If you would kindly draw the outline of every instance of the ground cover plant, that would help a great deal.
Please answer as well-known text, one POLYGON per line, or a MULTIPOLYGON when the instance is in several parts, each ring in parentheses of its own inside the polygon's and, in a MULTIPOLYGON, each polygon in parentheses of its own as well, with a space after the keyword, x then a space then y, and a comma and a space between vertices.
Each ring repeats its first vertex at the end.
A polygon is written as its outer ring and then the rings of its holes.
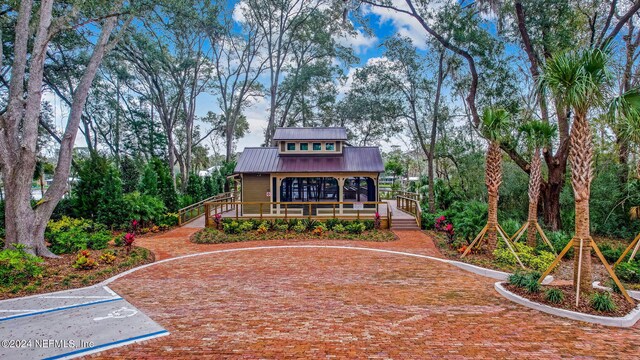
POLYGON ((58 258, 47 258, 43 259, 29 254, 22 249, 7 249, 0 251, 0 299, 12 298, 87 286, 97 283, 126 270, 154 261, 154 254, 143 247, 134 247, 128 254, 124 247, 109 244, 104 248, 99 250, 95 249, 88 249, 61 254, 58 258))
POLYGON ((509 277, 507 282, 503 284, 505 288, 511 292, 533 301, 554 307, 596 315, 617 317, 624 316, 634 309, 636 305, 631 305, 620 293, 613 291, 606 291, 590 289, 581 295, 578 305, 576 306, 574 289, 569 285, 560 286, 556 285, 539 285, 537 280, 540 276, 540 272, 527 272, 517 271, 509 277))
POLYGON ((298 240, 325 239, 371 241, 381 242, 396 240, 395 236, 391 231, 378 229, 377 230, 375 220, 351 220, 329 219, 325 222, 305 219, 291 219, 287 221, 283 219, 271 220, 250 220, 220 219, 222 230, 215 228, 206 228, 196 233, 191 237, 191 241, 197 243, 227 243, 248 241, 285 239, 298 240))

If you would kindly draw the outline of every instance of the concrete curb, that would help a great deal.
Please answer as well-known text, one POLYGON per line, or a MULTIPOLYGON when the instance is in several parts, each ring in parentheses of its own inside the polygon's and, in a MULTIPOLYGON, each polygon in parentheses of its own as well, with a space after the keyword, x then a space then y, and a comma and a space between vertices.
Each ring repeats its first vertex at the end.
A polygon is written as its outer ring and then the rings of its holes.
MULTIPOLYGON (((612 288, 601 285, 602 284, 598 281, 594 281, 592 285, 594 288, 607 291, 613 291, 612 288)), ((637 300, 640 300, 640 291, 628 290, 627 289, 627 294, 628 292, 629 296, 637 300)))
MULTIPOLYGON (((511 274, 506 272, 485 268, 467 263, 457 261, 453 260, 449 260, 449 263, 464 270, 480 275, 498 280, 506 281, 511 274)), ((549 274, 543 281, 544 285, 551 283, 555 278, 549 274)))
MULTIPOLYGON (((61 290, 49 293, 36 294, 23 297, 0 300, 0 304, 6 302, 19 301, 28 298, 40 297, 49 295, 58 294, 70 291, 100 287, 105 287, 108 291, 112 291, 107 285, 118 279, 145 268, 169 262, 195 257, 223 253, 227 253, 254 250, 260 250, 302 248, 318 248, 341 249, 368 251, 422 258, 443 263, 447 263, 469 272, 498 280, 507 280, 510 273, 489 269, 474 265, 454 260, 425 255, 406 252, 382 249, 353 246, 325 245, 280 245, 276 246, 264 246, 241 248, 214 250, 203 252, 183 255, 156 261, 133 268, 106 279, 99 283, 80 288, 61 290)), ((542 284, 547 284, 553 281, 553 276, 547 276, 542 284)))
POLYGON ((544 312, 553 315, 570 319, 614 327, 632 327, 640 318, 640 305, 639 305, 624 317, 607 317, 588 314, 557 308, 531 301, 509 291, 502 286, 503 282, 497 282, 493 285, 496 291, 506 298, 514 302, 532 309, 544 312))

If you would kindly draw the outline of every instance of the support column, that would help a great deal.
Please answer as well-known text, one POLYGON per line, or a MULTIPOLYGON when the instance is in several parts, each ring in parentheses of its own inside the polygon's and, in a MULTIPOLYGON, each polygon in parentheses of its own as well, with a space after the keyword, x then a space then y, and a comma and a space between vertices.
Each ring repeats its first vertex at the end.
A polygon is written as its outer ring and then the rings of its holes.
MULTIPOLYGON (((339 202, 343 202, 344 200, 344 188, 345 178, 337 178, 338 186, 338 200, 339 202)), ((343 206, 341 203, 339 206, 339 212, 342 216, 343 212, 343 206)))
MULTIPOLYGON (((283 179, 279 177, 276 177, 276 189, 273 190, 276 191, 276 202, 280 202, 281 200, 281 192, 280 192, 282 181, 283 179)), ((280 214, 280 204, 276 205, 276 213, 279 214, 280 214)), ((270 214, 271 212, 272 207, 270 205, 270 214)), ((268 200, 271 201, 271 199, 268 200)))

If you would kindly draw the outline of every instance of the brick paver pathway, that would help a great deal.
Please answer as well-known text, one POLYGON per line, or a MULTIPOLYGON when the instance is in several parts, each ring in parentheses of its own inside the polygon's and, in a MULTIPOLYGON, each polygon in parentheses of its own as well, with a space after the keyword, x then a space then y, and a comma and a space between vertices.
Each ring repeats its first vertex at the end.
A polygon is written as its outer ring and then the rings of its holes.
MULTIPOLYGON (((133 273, 112 283, 112 288, 172 333, 168 336, 144 343, 126 346, 101 353, 99 357, 128 358, 186 357, 191 358, 384 358, 407 359, 441 357, 456 358, 536 358, 587 357, 636 358, 640 357, 640 327, 616 329, 554 317, 509 302, 493 291, 493 281, 433 260, 363 250, 316 248, 277 248, 205 255, 163 263, 133 273)), ((439 254, 430 239, 420 232, 400 232, 400 240, 388 243, 329 241, 311 242, 289 241, 271 241, 217 245, 199 245, 188 242, 187 237, 195 229, 178 229, 151 239, 140 239, 138 244, 153 249, 160 259, 186 254, 223 249, 262 246, 316 244, 379 248, 431 255, 439 254)))

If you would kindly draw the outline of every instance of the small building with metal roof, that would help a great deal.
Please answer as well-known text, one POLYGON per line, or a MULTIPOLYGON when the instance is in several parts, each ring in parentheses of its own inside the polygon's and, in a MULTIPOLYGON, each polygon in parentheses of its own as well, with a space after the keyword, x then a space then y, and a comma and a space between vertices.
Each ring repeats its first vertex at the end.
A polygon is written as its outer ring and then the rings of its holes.
MULTIPOLYGON (((341 203, 337 210, 341 213, 367 208, 362 203, 379 201, 378 188, 379 175, 385 170, 379 147, 361 147, 348 145, 346 129, 341 127, 309 128, 291 128, 277 128, 274 135, 272 147, 246 147, 239 157, 234 173, 240 178, 241 186, 240 196, 243 203, 242 210, 244 216, 266 212, 263 203, 269 202, 268 214, 280 213, 283 203, 293 203, 286 207, 288 211, 302 215, 321 215, 329 210, 336 211, 335 203, 341 203), (314 206, 308 205, 296 207, 299 202, 314 202, 314 206), (332 205, 323 207, 323 203, 332 205)), ((376 207, 372 205, 368 208, 375 211, 376 207)))

